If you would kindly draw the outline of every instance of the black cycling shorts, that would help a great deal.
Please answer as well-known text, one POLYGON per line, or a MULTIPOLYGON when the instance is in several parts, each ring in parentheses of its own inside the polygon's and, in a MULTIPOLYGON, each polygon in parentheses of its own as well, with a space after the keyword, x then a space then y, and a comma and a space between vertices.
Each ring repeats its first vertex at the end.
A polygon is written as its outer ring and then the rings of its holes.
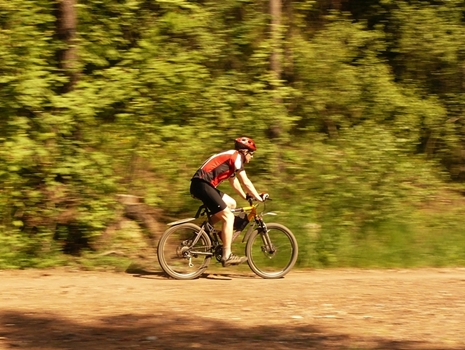
POLYGON ((223 199, 222 200, 223 193, 206 182, 200 179, 195 178, 191 180, 190 192, 193 197, 198 199, 202 201, 213 214, 215 214, 225 209, 227 206, 223 199))

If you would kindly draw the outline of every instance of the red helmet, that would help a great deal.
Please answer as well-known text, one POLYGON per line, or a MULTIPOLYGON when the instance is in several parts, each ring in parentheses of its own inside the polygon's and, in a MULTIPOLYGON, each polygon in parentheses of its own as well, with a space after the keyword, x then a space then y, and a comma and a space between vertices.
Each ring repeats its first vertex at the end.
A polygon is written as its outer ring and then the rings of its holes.
POLYGON ((238 150, 243 149, 247 149, 250 151, 256 151, 257 148, 253 139, 246 137, 240 137, 235 140, 235 149, 238 150))

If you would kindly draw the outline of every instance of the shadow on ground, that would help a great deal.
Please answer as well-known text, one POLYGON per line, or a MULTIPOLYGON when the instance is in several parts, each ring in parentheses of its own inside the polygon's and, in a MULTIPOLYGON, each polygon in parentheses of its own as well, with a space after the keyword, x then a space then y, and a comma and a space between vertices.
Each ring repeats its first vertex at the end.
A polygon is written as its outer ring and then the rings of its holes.
MULTIPOLYGON (((245 272, 232 273, 228 272, 221 272, 221 269, 216 268, 212 268, 208 271, 207 271, 197 278, 202 279, 212 279, 229 280, 234 278, 237 279, 261 279, 261 278, 249 271, 245 272)), ((133 275, 133 277, 152 279, 154 278, 159 279, 173 279, 162 271, 157 271, 146 269, 142 267, 130 265, 125 271, 125 273, 133 275)))
POLYGON ((167 313, 162 315, 147 315, 125 314, 97 319, 80 319, 78 323, 66 318, 60 318, 53 314, 33 313, 35 312, 22 313, 18 311, 7 311, 0 314, 0 349, 11 349, 15 348, 48 350, 65 349, 77 350, 86 349, 184 349, 188 348, 241 350, 258 348, 263 349, 318 349, 331 350, 340 349, 344 350, 367 349, 375 350, 386 349, 394 350, 407 349, 419 349, 440 350, 426 343, 405 341, 401 342, 394 342, 381 339, 369 339, 332 333, 309 326, 260 326, 249 328, 237 327, 226 321, 221 322, 195 315, 187 316, 167 313))

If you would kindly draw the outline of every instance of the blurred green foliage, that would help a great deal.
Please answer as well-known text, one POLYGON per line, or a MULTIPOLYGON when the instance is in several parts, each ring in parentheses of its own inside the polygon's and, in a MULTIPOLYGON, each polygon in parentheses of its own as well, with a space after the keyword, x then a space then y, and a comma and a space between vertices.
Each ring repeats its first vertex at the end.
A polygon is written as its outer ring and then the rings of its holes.
POLYGON ((465 240, 461 223, 464 203, 460 194, 452 206, 439 206, 425 213, 424 208, 435 203, 438 196, 462 191, 465 178, 465 48, 464 1, 424 1, 382 0, 333 2, 318 0, 289 0, 282 12, 280 37, 271 42, 269 1, 105 0, 80 0, 77 5, 77 71, 79 79, 71 91, 63 92, 69 76, 63 69, 57 53, 68 48, 56 35, 56 0, 0 1, 0 268, 36 266, 63 263, 61 253, 79 254, 114 221, 120 210, 115 194, 141 195, 147 203, 174 217, 193 212, 198 203, 188 196, 189 179, 201 162, 213 153, 232 147, 232 139, 244 134, 255 138, 259 149, 247 171, 259 190, 270 192, 281 215, 278 220, 294 230, 301 246, 299 266, 404 266, 465 264, 465 240), (281 79, 277 80, 270 67, 270 55, 277 49, 282 61, 281 79))

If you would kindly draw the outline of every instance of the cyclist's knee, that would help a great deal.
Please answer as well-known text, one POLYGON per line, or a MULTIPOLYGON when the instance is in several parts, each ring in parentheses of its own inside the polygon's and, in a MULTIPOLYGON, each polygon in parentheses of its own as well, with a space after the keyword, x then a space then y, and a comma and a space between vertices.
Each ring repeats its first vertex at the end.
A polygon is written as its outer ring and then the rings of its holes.
POLYGON ((236 208, 236 202, 233 198, 226 194, 225 195, 224 193, 222 198, 225 203, 228 207, 228 208, 232 209, 236 208))
POLYGON ((226 208, 218 213, 217 214, 220 218, 222 220, 226 222, 234 221, 234 215, 231 211, 229 207, 226 208))

